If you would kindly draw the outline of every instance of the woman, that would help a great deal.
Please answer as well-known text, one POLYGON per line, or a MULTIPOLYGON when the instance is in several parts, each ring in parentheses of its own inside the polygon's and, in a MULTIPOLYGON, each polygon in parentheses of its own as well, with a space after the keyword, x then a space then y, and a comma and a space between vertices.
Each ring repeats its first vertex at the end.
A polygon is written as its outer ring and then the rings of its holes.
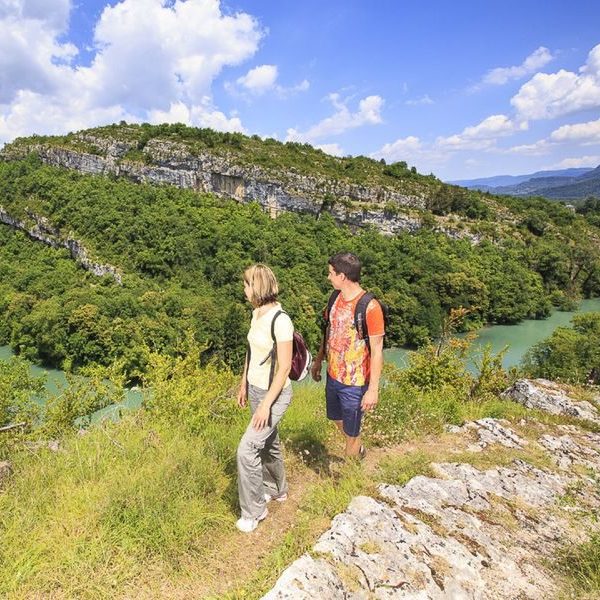
POLYGON ((249 399, 252 417, 238 447, 237 455, 239 500, 242 514, 236 525, 242 532, 252 532, 268 514, 267 503, 271 500, 283 501, 287 499, 287 486, 277 426, 291 401, 292 389, 288 376, 291 367, 293 336, 293 325, 288 315, 283 312, 277 298, 279 290, 276 278, 269 267, 257 263, 244 271, 244 290, 246 297, 254 308, 248 336, 248 349, 245 366, 238 395, 238 405, 244 408, 249 399))

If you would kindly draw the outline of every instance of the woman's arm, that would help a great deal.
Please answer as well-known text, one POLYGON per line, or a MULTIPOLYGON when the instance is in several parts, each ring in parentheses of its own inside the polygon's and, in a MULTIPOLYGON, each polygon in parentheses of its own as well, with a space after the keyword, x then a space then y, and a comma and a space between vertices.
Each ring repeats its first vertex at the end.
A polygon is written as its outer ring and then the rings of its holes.
POLYGON ((291 369, 293 342, 291 339, 290 341, 280 342, 277 343, 277 368, 270 387, 254 414, 251 423, 256 430, 260 430, 268 423, 271 407, 279 395, 285 384, 291 369))
POLYGON ((247 376, 248 360, 248 356, 246 353, 246 358, 244 362, 244 367, 239 390, 238 389, 237 400, 238 406, 242 408, 246 406, 247 400, 247 376))

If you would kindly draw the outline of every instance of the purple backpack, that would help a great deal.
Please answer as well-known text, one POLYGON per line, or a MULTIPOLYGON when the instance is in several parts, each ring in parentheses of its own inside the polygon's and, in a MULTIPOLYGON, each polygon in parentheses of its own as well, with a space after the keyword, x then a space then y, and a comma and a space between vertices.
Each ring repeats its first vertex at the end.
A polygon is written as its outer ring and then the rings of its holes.
MULTIPOLYGON (((293 338, 293 342, 291 368, 289 375, 290 380, 301 381, 306 377, 310 370, 312 362, 312 356, 302 335, 294 330, 293 338)), ((280 310, 274 315, 271 326, 271 334, 273 341, 273 348, 269 354, 260 364, 264 364, 267 360, 271 359, 271 363, 269 381, 269 388, 271 384, 274 374, 277 355, 277 343, 275 335, 275 322, 278 316, 286 311, 280 310)))

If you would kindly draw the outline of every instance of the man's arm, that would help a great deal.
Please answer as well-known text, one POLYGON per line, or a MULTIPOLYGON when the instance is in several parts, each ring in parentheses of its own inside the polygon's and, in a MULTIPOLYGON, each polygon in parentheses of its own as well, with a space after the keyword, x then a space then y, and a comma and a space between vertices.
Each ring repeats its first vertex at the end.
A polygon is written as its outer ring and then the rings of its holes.
POLYGON ((322 361, 324 360, 326 351, 326 346, 325 335, 322 335, 321 341, 319 349, 317 355, 313 358, 313 362, 311 368, 311 375, 314 381, 320 381, 321 379, 322 361))
POLYGON ((363 397, 361 406, 363 410, 368 411, 375 407, 378 401, 378 394, 379 384, 383 363, 383 335, 369 337, 369 341, 371 350, 370 357, 370 378, 368 388, 363 397))

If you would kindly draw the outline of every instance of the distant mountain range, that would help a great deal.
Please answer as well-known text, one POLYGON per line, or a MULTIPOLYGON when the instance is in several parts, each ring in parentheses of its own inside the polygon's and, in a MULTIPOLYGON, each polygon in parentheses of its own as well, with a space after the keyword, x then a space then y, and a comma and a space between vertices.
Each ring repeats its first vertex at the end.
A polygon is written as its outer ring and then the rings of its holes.
POLYGON ((542 196, 549 199, 558 200, 572 200, 583 199, 589 196, 600 197, 600 166, 593 168, 577 168, 549 171, 542 171, 518 176, 504 175, 480 179, 452 181, 448 183, 468 188, 499 194, 518 196, 542 196))

